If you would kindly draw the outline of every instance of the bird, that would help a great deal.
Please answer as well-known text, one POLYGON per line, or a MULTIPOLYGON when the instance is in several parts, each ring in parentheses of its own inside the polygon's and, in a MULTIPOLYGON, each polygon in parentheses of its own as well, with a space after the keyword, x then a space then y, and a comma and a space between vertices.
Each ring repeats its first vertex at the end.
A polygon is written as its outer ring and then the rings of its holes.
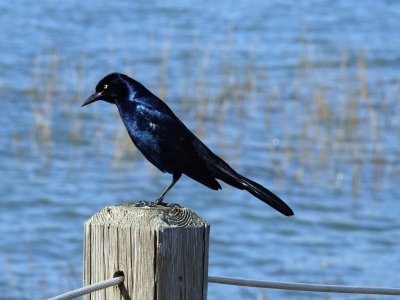
POLYGON ((287 204, 271 191, 259 184, 239 174, 222 159, 213 152, 191 131, 185 125, 175 114, 168 105, 139 82, 124 74, 115 72, 107 75, 100 80, 96 86, 95 91, 82 105, 82 107, 94 102, 100 100, 116 105, 122 120, 132 141, 146 159, 162 172, 172 174, 172 180, 153 204, 161 206, 166 195, 183 174, 213 190, 223 189, 217 179, 241 190, 245 190, 260 200, 269 205, 284 215, 289 216, 294 215, 293 211, 287 204))

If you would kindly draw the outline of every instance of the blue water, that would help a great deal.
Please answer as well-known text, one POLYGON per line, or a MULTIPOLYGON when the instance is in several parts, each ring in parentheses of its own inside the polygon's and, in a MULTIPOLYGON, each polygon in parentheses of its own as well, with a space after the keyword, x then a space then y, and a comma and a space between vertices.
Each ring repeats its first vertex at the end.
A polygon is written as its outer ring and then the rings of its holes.
MULTIPOLYGON (((80 109, 81 104, 102 76, 113 71, 127 72, 165 99, 183 121, 213 149, 241 173, 265 185, 281 196, 295 210, 295 217, 285 218, 246 193, 224 185, 222 191, 214 192, 184 177, 171 192, 167 200, 179 203, 194 210, 211 224, 209 274, 271 280, 355 285, 399 287, 400 261, 399 181, 400 177, 400 95, 399 91, 400 47, 400 4, 396 1, 298 1, 259 1, 177 2, 173 1, 30 1, 0 2, 0 90, 1 100, 0 140, 0 299, 42 299, 80 286, 82 267, 82 234, 84 221, 106 205, 155 198, 171 178, 148 164, 127 140, 115 108, 102 102, 80 109)), ((257 289, 209 284, 209 299, 255 299, 262 293, 257 289)), ((266 299, 367 299, 363 296, 325 295, 267 290, 266 299)))

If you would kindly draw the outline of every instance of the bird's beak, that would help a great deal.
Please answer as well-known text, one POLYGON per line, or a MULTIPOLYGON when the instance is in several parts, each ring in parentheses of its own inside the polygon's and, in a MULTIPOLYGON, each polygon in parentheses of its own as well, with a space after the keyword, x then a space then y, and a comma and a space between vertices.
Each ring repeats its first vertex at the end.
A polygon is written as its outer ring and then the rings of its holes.
POLYGON ((99 100, 101 100, 102 96, 103 96, 103 92, 96 92, 98 93, 93 93, 82 105, 82 107, 99 100))

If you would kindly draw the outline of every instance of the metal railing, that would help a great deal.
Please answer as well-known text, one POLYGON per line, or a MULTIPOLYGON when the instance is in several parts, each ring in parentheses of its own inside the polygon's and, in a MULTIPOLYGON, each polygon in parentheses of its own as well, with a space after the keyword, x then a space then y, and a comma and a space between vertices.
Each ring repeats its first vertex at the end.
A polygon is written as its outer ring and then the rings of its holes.
MULTIPOLYGON (((215 276, 209 276, 207 281, 211 283, 242 286, 274 289, 289 290, 316 292, 343 293, 362 294, 389 295, 396 295, 400 296, 400 288, 392 288, 370 287, 354 286, 332 285, 301 283, 280 282, 272 281, 263 281, 247 279, 215 276)), ((47 300, 67 300, 72 299, 103 289, 122 284, 124 280, 124 276, 122 275, 104 281, 71 291, 49 299, 47 300)))
POLYGON ((106 280, 84 287, 65 293, 48 299, 49 300, 67 300, 76 298, 96 291, 110 287, 119 285, 124 282, 125 277, 122 275, 106 280))

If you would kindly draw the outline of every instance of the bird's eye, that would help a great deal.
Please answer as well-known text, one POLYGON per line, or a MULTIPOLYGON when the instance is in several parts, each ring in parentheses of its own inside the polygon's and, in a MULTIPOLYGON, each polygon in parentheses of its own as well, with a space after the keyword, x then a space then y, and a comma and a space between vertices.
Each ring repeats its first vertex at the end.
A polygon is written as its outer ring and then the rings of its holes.
POLYGON ((108 86, 106 83, 103 87, 104 91, 105 90, 109 87, 108 86))

